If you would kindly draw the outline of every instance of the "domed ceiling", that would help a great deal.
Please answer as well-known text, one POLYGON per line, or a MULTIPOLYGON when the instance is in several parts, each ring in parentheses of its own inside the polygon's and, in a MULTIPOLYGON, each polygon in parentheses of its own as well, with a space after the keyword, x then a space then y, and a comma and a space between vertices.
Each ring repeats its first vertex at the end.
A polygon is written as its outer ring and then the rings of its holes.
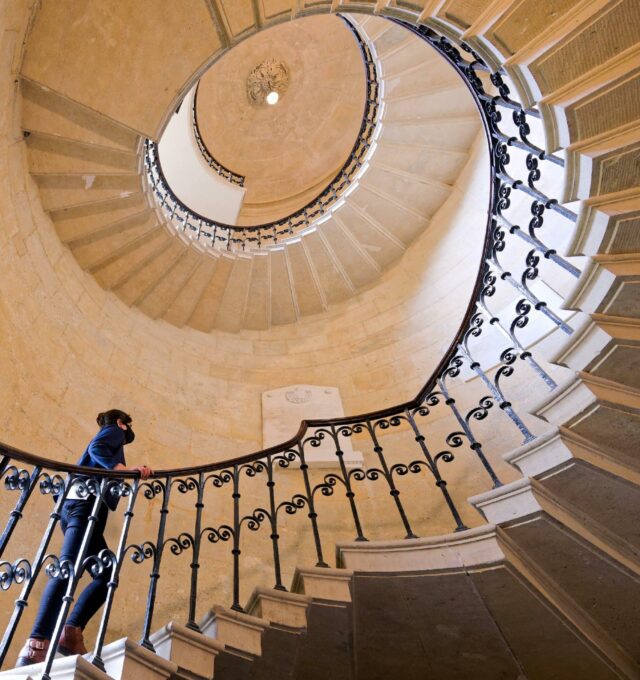
POLYGON ((238 224, 255 224, 282 217, 302 207, 325 187, 346 160, 359 132, 364 108, 366 88, 364 69, 359 47, 352 33, 339 17, 322 15, 278 25, 239 44, 219 61, 202 77, 198 88, 196 110, 200 133, 213 157, 224 166, 245 177, 246 194, 238 224), (276 105, 269 105, 261 95, 271 88, 280 93, 276 105))

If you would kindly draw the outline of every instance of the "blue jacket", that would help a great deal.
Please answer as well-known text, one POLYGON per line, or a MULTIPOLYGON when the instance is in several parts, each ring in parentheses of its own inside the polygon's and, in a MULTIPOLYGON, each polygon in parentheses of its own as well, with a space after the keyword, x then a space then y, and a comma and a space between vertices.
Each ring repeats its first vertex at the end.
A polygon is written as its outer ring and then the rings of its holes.
POLYGON ((119 463, 125 465, 124 446, 125 435, 124 431, 115 424, 104 427, 95 435, 78 461, 77 465, 107 469, 112 469, 119 463))
MULTIPOLYGON (((78 461, 77 465, 105 469, 112 469, 119 463, 126 465, 124 453, 125 432, 115 424, 104 427, 95 435, 78 461)), ((106 503, 111 510, 115 510, 118 503, 119 497, 112 494, 107 494, 106 503)))

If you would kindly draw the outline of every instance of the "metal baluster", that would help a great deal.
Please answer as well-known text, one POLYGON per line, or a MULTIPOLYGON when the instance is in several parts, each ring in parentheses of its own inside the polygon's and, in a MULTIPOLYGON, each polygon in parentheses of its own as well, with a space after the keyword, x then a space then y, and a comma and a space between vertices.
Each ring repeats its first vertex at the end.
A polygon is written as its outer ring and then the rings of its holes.
POLYGON ((233 602, 231 609, 242 612, 244 611, 239 602, 239 582, 240 578, 239 567, 239 561, 241 552, 240 547, 240 509, 239 504, 240 498, 239 485, 240 473, 238 465, 236 463, 233 467, 233 490, 232 494, 233 504, 233 546, 232 550, 233 560, 233 602))
POLYGON ((365 426, 372 440, 374 450, 378 457, 385 478, 389 486, 389 492, 395 503, 406 532, 405 538, 417 538, 417 536, 412 530, 405 511, 400 499, 400 493, 396 486, 388 466, 383 452, 383 448, 380 444, 375 431, 375 423, 373 426, 368 419, 365 426))
POLYGON ((495 138, 509 146, 513 146, 520 149, 534 154, 542 160, 547 160, 561 167, 564 167, 564 160, 561 158, 553 154, 549 154, 544 150, 528 141, 520 140, 515 137, 510 137, 496 130, 491 133, 495 138))
MULTIPOLYGON (((99 518, 100 509, 105 502, 105 497, 107 486, 107 480, 103 479, 99 484, 99 488, 95 488, 96 494, 83 536, 79 550, 74 563, 70 565, 59 564, 59 573, 54 578, 63 578, 65 569, 69 571, 67 579, 68 583, 57 618, 44 663, 41 680, 51 680, 50 672, 53 663, 64 624, 67 618, 76 590, 84 571, 84 564, 95 526, 99 518)), ((98 486, 95 477, 87 483, 88 489, 92 485, 98 486)))
POLYGON ((277 509, 275 499, 275 484, 273 472, 273 460, 271 455, 267 455, 267 484, 269 496, 269 505, 270 509, 269 516, 271 527, 271 532, 270 537, 272 541, 272 545, 274 560, 275 584, 274 589, 285 591, 287 590, 282 582, 280 558, 278 541, 279 537, 277 523, 277 509))
POLYGON ((164 549, 164 538, 165 534, 171 488, 171 479, 168 475, 163 483, 155 479, 154 482, 161 485, 163 492, 163 500, 160 515, 159 525, 152 569, 150 576, 150 582, 142 637, 140 645, 152 651, 156 651, 149 638, 150 634, 155 606, 155 600, 157 592, 157 582, 160 577, 160 571, 161 561, 164 549))
POLYGON ((460 412, 456 405, 455 399, 450 395, 443 378, 438 378, 438 384, 441 392, 445 399, 445 404, 450 408, 463 431, 469 443, 470 447, 475 453, 492 480, 493 488, 497 488, 503 485, 484 454, 482 446, 475 437, 466 419, 462 417, 460 412))
POLYGON ((548 209, 552 209, 573 222, 577 222, 577 214, 558 203, 557 199, 552 199, 540 191, 519 180, 514 179, 504 171, 496 173, 496 176, 503 182, 509 186, 525 193, 541 203, 548 209))
POLYGON ((519 319, 525 323, 527 318, 526 313, 532 308, 526 304, 526 309, 519 313, 509 330, 504 327, 498 317, 493 315, 481 297, 478 306, 482 313, 488 320, 490 325, 496 328, 509 342, 513 343, 515 352, 517 351, 522 360, 527 361, 532 368, 552 391, 556 388, 557 384, 553 379, 540 365, 533 357, 532 353, 522 345, 515 335, 515 328, 519 319))
POLYGON ((109 484, 109 490, 113 492, 114 487, 128 488, 128 500, 121 531, 117 550, 115 554, 111 577, 107 585, 107 594, 97 635, 95 647, 91 660, 92 664, 106 673, 104 662, 101 657, 116 590, 119 584, 119 576, 126 550, 128 536, 131 523, 134 516, 134 509, 138 494, 139 480, 135 479, 131 488, 127 482, 113 483, 109 484))
MULTIPOLYGON (((495 382, 489 379, 489 378, 482 368, 479 362, 475 361, 464 343, 457 345, 460 352, 469 363, 470 367, 480 378, 490 391, 497 402, 501 410, 506 413, 518 428, 524 437, 523 444, 532 441, 535 437, 520 418, 495 382)), ((513 367, 509 365, 503 365, 498 374, 505 374, 504 368, 513 369, 513 367)))
POLYGON ((300 460, 300 468, 303 474, 306 496, 308 500, 308 507, 309 509, 308 516, 311 522, 317 558, 316 566, 321 567, 329 567, 328 563, 324 560, 321 541, 319 531, 317 520, 317 514, 315 510, 315 505, 308 472, 308 465, 306 462, 304 452, 304 447, 300 442, 297 446, 297 454, 300 460))
POLYGON ((533 246, 542 253, 545 258, 551 260, 577 278, 580 276, 580 270, 563 258, 553 249, 548 248, 540 239, 526 232, 519 226, 513 224, 503 216, 499 214, 494 216, 494 220, 502 226, 509 230, 510 233, 516 235, 521 239, 533 246))
POLYGON ((406 408, 405 415, 414 433, 415 440, 419 445, 430 469, 436 481, 436 485, 440 490, 450 511, 454 518, 456 525, 456 532, 467 529, 463 522, 455 505, 447 489, 447 483, 440 474, 437 463, 439 455, 447 462, 453 459, 452 454, 445 455, 439 454, 433 459, 426 444, 425 438, 420 431, 411 412, 406 408))
POLYGON ((568 335, 573 334, 573 329, 548 307, 546 302, 542 301, 536 296, 526 287, 514 279, 510 272, 505 270, 500 264, 495 256, 489 261, 498 270, 500 279, 506 281, 531 303, 536 311, 540 311, 552 321, 564 332, 568 335))
MULTIPOLYGON (((19 470, 14 465, 15 471, 15 489, 20 489, 20 495, 13 509, 9 514, 9 518, 0 538, 0 557, 2 556, 17 524, 22 517, 22 513, 29 499, 41 473, 42 468, 38 466, 34 468, 31 474, 28 478, 21 473, 26 473, 26 470, 19 470)), ((8 459, 5 457, 2 464, 2 470, 0 477, 12 469, 8 465, 8 459)), ((8 480, 13 480, 13 475, 8 475, 5 479, 5 485, 10 488, 14 484, 8 480)))
POLYGON ((202 535, 202 516, 204 505, 205 479, 203 472, 200 472, 197 485, 197 497, 195 505, 196 511, 196 515, 194 531, 194 539, 191 570, 191 579, 188 621, 186 625, 189 628, 196 631, 200 630, 196 620, 197 595, 198 581, 198 574, 200 565, 199 560, 202 535))
POLYGON ((344 454, 340 446, 339 435, 334 425, 331 425, 331 436, 334 442, 339 463, 346 489, 346 497, 348 498, 357 534, 355 541, 367 541, 368 539, 364 536, 355 501, 355 494, 352 489, 349 475, 344 462, 344 454))
POLYGON ((24 610, 28 605, 29 597, 44 562, 50 542, 57 524, 60 519, 62 506, 74 481, 72 476, 66 485, 61 478, 59 483, 60 487, 58 497, 54 509, 50 514, 49 520, 31 565, 30 574, 26 580, 19 596, 16 600, 12 614, 0 644, 0 667, 2 666, 6 657, 24 610))

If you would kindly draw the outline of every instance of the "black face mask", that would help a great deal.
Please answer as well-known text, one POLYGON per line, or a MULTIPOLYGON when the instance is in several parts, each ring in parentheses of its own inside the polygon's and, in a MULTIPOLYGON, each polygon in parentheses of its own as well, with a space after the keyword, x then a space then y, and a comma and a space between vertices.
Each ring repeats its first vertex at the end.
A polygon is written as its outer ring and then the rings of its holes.
POLYGON ((124 443, 125 445, 129 444, 133 442, 135 438, 135 434, 130 425, 126 425, 127 429, 124 432, 124 443))

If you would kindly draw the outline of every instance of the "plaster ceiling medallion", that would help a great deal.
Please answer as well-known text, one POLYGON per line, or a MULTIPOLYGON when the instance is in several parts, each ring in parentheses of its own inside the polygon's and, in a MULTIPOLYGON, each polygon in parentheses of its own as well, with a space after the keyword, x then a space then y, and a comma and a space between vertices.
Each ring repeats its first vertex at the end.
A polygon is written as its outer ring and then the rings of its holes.
POLYGON ((274 103, 287 90, 289 83, 289 70, 285 63, 271 58, 262 62, 251 71, 247 79, 247 93, 250 103, 257 105, 263 105, 269 103, 274 103))

